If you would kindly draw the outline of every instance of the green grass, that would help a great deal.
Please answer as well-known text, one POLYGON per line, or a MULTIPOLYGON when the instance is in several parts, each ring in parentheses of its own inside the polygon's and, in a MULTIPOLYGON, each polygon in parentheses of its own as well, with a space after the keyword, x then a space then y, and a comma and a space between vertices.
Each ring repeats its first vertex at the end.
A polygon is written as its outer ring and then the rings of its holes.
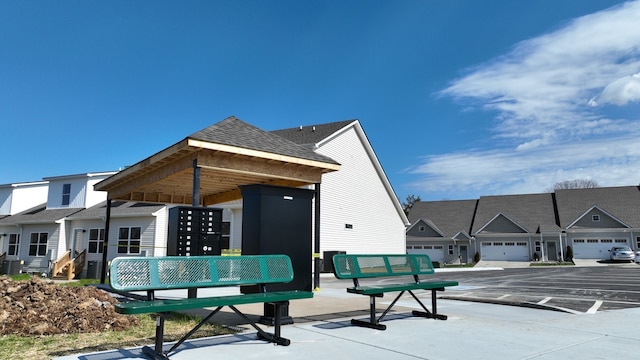
MULTIPOLYGON (((8 335, 0 336, 0 360, 28 359, 37 360, 44 360, 72 354, 85 353, 154 344, 155 318, 149 315, 139 315, 140 325, 132 327, 124 331, 107 331, 96 333, 70 334, 42 336, 24 336, 8 335)), ((184 314, 174 313, 165 321, 165 341, 176 341, 190 330, 200 321, 199 317, 184 314)), ((233 331, 215 324, 205 324, 191 338, 205 337, 231 333, 233 331)))
POLYGON ((546 266, 572 266, 575 264, 572 262, 532 262, 531 261, 530 266, 537 266, 541 267, 546 266))

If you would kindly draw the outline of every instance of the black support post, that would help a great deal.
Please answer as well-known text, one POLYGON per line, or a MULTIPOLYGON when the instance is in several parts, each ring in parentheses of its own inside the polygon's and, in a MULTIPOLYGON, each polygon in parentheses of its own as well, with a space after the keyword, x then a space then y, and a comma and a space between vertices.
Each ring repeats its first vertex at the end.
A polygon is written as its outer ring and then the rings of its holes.
POLYGON ((320 269, 320 183, 315 183, 315 219, 314 223, 315 227, 314 231, 315 236, 314 253, 314 289, 320 289, 320 273, 322 269, 320 269))
POLYGON ((109 237, 110 222, 111 214, 112 200, 107 198, 106 209, 106 213, 105 230, 103 246, 102 259, 102 264, 100 280, 100 284, 105 284, 108 265, 107 262, 109 245, 108 247, 109 237))

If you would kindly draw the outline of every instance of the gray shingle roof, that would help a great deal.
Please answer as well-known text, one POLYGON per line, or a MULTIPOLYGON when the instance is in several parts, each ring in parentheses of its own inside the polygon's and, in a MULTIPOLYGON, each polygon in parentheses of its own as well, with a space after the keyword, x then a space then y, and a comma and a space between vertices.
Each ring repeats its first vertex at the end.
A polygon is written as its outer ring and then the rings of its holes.
POLYGON ((472 232, 474 234, 492 220, 496 215, 503 214, 526 230, 531 233, 542 232, 551 232, 560 231, 560 227, 556 223, 552 193, 544 193, 542 194, 514 195, 488 196, 484 196, 479 199, 478 206, 472 232))
MULTIPOLYGON (((152 216, 150 215, 166 206, 163 204, 156 204, 135 202, 117 201, 113 201, 111 209, 111 217, 118 217, 125 216, 129 217, 138 216, 152 216)), ((72 220, 91 219, 103 218, 106 214, 106 201, 89 208, 79 211, 68 218, 72 220)))
POLYGON ((446 237, 453 237, 459 232, 463 231, 468 234, 470 230, 474 216, 477 200, 452 200, 448 201, 440 201, 418 202, 413 205, 408 215, 409 220, 412 224, 420 219, 424 219, 432 222, 440 230, 444 233, 446 237))
POLYGON ((27 224, 52 223, 56 221, 67 217, 83 209, 80 208, 46 209, 46 203, 17 214, 1 219, 0 220, 0 226, 6 225, 27 224))
POLYGON ((272 131, 270 132, 287 139, 298 144, 305 145, 316 144, 357 120, 346 120, 342 121, 322 124, 310 125, 272 131))
POLYGON ((583 189, 555 190, 558 207, 558 213, 561 226, 566 228, 568 226, 593 207, 596 206, 632 227, 636 228, 640 228, 640 188, 636 186, 629 186, 625 187, 614 187, 583 189))
POLYGON ((290 140, 273 133, 265 131, 232 116, 206 128, 192 134, 187 138, 208 142, 267 152, 282 155, 334 164, 338 164, 335 160, 315 152, 290 140))

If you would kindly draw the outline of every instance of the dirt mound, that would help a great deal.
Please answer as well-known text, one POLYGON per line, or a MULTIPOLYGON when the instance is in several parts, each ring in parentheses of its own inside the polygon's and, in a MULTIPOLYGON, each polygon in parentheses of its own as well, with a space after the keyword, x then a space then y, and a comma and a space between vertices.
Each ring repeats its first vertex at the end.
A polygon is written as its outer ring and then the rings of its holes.
POLYGON ((23 335, 44 335, 97 332, 108 330, 122 330, 138 324, 138 318, 131 316, 126 316, 116 313, 113 305, 118 302, 106 292, 91 286, 75 287, 56 285, 53 281, 36 278, 26 281, 15 281, 3 275, 0 279, 0 335, 10 334, 23 335))

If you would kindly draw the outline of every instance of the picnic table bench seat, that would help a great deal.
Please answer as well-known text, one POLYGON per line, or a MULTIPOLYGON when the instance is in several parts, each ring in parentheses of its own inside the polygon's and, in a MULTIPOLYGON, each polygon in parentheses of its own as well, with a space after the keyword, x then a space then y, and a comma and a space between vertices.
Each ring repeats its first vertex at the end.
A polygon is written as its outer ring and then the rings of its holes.
POLYGON ((400 298, 406 292, 414 298, 424 311, 413 310, 411 315, 421 317, 446 320, 448 316, 437 313, 437 291, 444 291, 445 287, 457 286, 459 282, 435 280, 428 281, 420 278, 420 276, 434 275, 435 271, 428 255, 424 254, 337 254, 333 256, 334 273, 337 279, 349 279, 353 280, 353 286, 346 289, 348 293, 370 296, 370 315, 368 321, 357 319, 350 320, 353 325, 362 326, 382 330, 386 330, 386 325, 380 323, 400 298), (377 317, 375 299, 382 296, 388 292, 400 292, 379 317, 377 317), (431 290, 431 312, 414 293, 415 290, 431 290), (363 286, 360 281, 385 279, 385 281, 369 282, 363 286), (405 280, 409 277, 414 281, 408 282, 397 282, 398 276, 405 280))
POLYGON ((156 313, 155 348, 143 347, 143 353, 155 359, 168 359, 171 353, 223 308, 227 306, 251 325, 258 333, 258 338, 280 345, 290 345, 290 340, 281 336, 281 309, 288 304, 290 300, 312 298, 314 293, 307 291, 291 290, 266 292, 266 284, 291 282, 294 276, 290 258, 286 255, 245 255, 241 256, 209 256, 119 257, 110 262, 110 286, 118 292, 146 292, 146 300, 117 303, 115 307, 116 312, 123 314, 133 314, 156 313), (170 312, 206 308, 215 308, 190 331, 166 351, 163 350, 164 322, 166 314, 170 312), (156 297, 156 292, 160 290, 238 286, 243 285, 257 285, 258 292, 215 296, 162 299, 156 297), (274 333, 267 333, 246 315, 235 307, 240 304, 265 303, 274 305, 274 333))

